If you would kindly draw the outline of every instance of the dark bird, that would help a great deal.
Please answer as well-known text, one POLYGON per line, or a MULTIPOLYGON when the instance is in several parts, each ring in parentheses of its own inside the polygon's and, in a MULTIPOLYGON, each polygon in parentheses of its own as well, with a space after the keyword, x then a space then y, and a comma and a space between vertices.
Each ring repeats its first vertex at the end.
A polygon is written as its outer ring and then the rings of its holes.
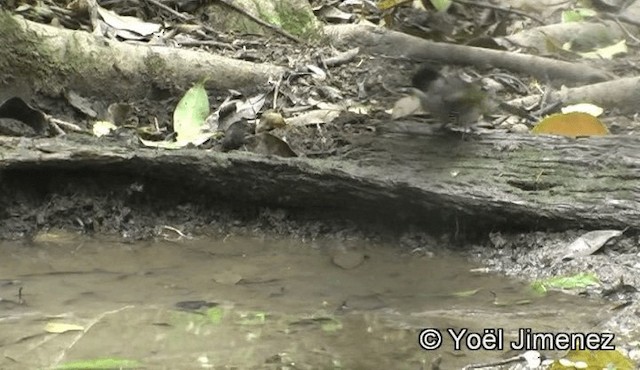
POLYGON ((412 79, 413 92, 420 100, 422 108, 439 121, 445 126, 451 123, 457 125, 467 125, 477 122, 483 114, 490 112, 494 104, 484 91, 476 84, 467 82, 456 76, 444 75, 426 64, 418 70, 412 79))
POLYGON ((252 134, 253 127, 245 120, 241 120, 231 124, 225 131, 221 144, 223 152, 227 152, 233 150, 239 149, 246 144, 248 139, 252 134))

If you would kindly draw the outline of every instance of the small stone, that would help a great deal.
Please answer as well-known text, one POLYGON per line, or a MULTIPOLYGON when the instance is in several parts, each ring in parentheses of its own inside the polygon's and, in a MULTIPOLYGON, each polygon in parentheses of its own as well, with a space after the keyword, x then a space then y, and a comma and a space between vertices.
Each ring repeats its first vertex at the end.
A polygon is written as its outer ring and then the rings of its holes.
POLYGON ((517 123, 512 126, 509 131, 513 133, 525 133, 529 132, 529 129, 527 125, 521 123, 517 123))
POLYGON ((367 257, 362 253, 353 251, 346 251, 344 252, 340 252, 336 254, 332 257, 332 261, 335 265, 347 270, 355 268, 362 264, 367 257))
POLYGON ((241 275, 230 272, 220 272, 222 273, 218 273, 213 276, 213 280, 218 283, 224 285, 235 285, 241 281, 242 280, 242 276, 241 275))

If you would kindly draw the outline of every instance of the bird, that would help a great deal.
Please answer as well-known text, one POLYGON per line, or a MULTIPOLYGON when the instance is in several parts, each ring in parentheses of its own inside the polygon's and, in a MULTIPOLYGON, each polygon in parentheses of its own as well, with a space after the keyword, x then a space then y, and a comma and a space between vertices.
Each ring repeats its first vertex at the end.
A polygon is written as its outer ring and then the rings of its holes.
POLYGON ((441 123, 441 127, 445 127, 450 124, 461 126, 467 126, 478 121, 482 115, 491 111, 495 105, 478 84, 462 80, 459 76, 444 75, 429 65, 424 65, 412 76, 412 93, 419 98, 421 107, 441 123))
POLYGON ((246 120, 242 119, 233 123, 228 127, 221 142, 221 147, 223 152, 227 152, 233 150, 239 149, 247 143, 248 137, 250 137, 253 130, 253 128, 246 120))

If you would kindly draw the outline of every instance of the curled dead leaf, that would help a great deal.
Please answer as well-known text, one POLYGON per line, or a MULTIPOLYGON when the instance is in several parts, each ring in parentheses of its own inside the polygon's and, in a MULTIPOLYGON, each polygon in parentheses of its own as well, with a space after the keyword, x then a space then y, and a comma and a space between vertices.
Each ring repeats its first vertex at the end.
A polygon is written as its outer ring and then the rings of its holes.
POLYGON ((297 155, 289 146, 286 142, 269 133, 263 132, 264 133, 257 134, 248 139, 247 146, 251 152, 264 155, 271 155, 283 157, 297 157, 297 155))
POLYGON ((597 230, 595 231, 587 232, 572 242, 566 249, 566 253, 563 257, 563 260, 572 259, 579 256, 585 256, 593 254, 601 248, 612 239, 619 237, 623 234, 624 230, 597 230))
POLYGON ((256 133, 267 132, 277 128, 282 128, 286 126, 286 123, 284 119, 281 114, 272 110, 266 110, 261 116, 259 122, 256 127, 256 133))

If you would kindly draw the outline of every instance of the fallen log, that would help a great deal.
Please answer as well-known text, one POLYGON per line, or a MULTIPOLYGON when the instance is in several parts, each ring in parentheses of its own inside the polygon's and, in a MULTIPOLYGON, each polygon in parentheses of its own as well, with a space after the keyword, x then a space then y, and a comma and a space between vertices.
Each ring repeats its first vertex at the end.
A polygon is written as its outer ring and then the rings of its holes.
POLYGON ((445 134, 412 128, 412 134, 400 133, 397 125, 391 134, 387 125, 387 133, 367 134, 354 139, 353 147, 343 158, 325 159, 265 157, 243 152, 221 153, 195 149, 168 151, 107 145, 92 140, 0 138, 0 183, 16 172, 49 170, 79 172, 106 172, 156 182, 178 182, 191 195, 196 188, 215 201, 241 203, 249 207, 274 207, 295 210, 311 215, 341 217, 393 227, 409 225, 454 232, 486 232, 492 230, 561 230, 575 228, 637 228, 640 224, 639 188, 640 172, 639 138, 634 136, 616 136, 575 139, 490 132, 478 134, 445 134))

